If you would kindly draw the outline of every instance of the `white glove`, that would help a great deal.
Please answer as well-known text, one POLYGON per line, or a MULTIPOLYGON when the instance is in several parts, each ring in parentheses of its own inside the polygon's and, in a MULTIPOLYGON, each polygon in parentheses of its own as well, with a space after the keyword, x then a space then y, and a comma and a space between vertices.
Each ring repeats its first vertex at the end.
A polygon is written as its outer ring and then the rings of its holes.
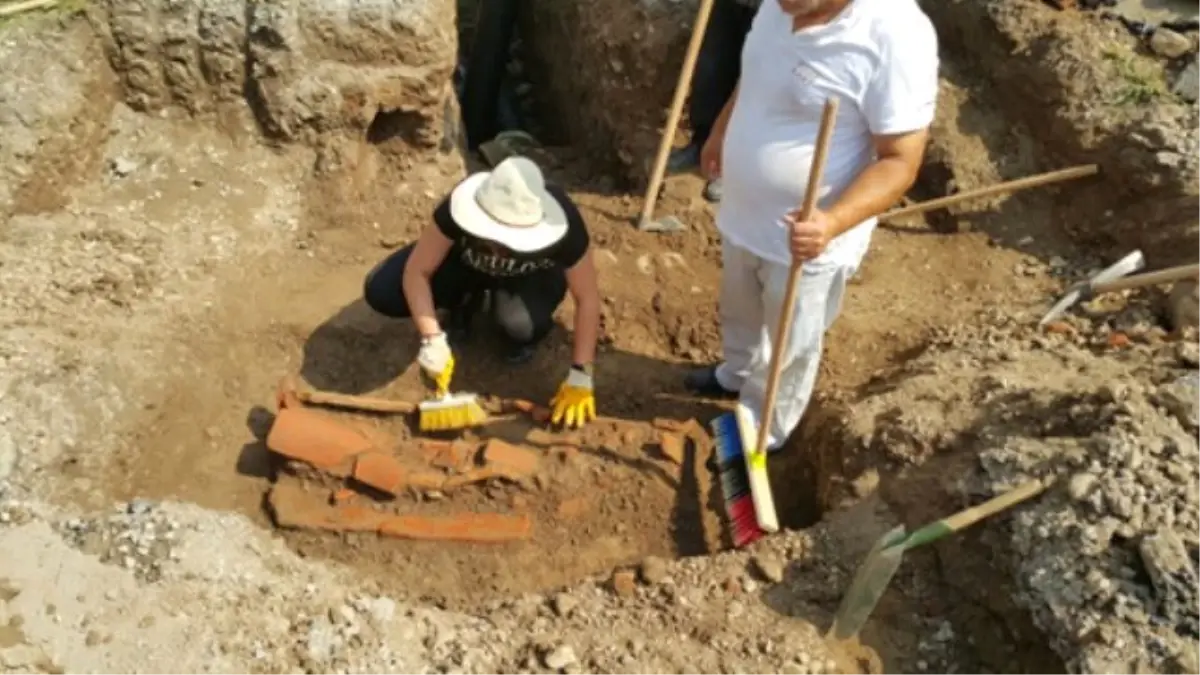
POLYGON ((453 356, 445 332, 443 332, 431 337, 423 338, 417 360, 419 365, 427 375, 441 386, 448 386, 448 382, 453 366, 453 356))

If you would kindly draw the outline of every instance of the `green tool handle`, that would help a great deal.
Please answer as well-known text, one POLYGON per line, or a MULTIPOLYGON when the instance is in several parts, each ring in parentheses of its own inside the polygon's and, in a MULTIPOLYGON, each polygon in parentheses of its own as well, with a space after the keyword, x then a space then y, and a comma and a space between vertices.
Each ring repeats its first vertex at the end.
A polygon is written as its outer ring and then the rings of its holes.
POLYGON ((948 534, 966 528, 982 519, 1009 508, 1043 492, 1050 485, 1046 480, 1032 480, 1002 495, 993 498, 983 503, 921 527, 896 544, 906 550, 935 541, 948 534))

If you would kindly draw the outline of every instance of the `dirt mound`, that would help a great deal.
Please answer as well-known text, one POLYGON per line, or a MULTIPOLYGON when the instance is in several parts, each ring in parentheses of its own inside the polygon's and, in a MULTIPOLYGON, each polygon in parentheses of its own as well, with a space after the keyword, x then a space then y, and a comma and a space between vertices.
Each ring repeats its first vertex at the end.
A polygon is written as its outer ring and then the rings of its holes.
MULTIPOLYGON (((921 2, 936 25, 950 72, 969 72, 974 85, 966 97, 984 91, 1006 123, 1002 126, 981 124, 980 106, 963 112, 956 122, 990 153, 1016 155, 1004 171, 1027 171, 1080 163, 1097 163, 1111 180, 1083 182, 1045 204, 1056 229, 1063 229, 1078 246, 1115 255, 1138 246, 1162 266, 1190 262, 1182 252, 1194 249, 1198 240, 1197 173, 1198 114, 1196 105, 1170 94, 1165 67, 1118 22, 1100 20, 1096 15, 1057 11, 1039 0, 973 2, 969 0, 921 2), (1009 153, 1015 142, 1021 144, 1019 152, 1009 153)), ((957 189, 968 189, 991 177, 954 173, 957 189)))
MULTIPOLYGON (((835 503, 876 482, 885 498, 912 525, 939 517, 1033 477, 1056 477, 1056 487, 981 533, 936 546, 947 575, 963 594, 1020 624, 1020 609, 1028 611, 1072 672, 1190 672, 1195 664, 1198 497, 1194 477, 1200 465, 1196 441, 1196 343, 1165 341, 1161 332, 1140 335, 1136 341, 1085 320, 1057 325, 1048 335, 1009 319, 995 318, 985 326, 944 332, 924 354, 869 387, 866 396, 850 405, 839 445, 823 445, 821 471, 838 476, 822 497, 835 503)), ((1118 321, 1145 324, 1145 310, 1132 309, 1118 321)))
POLYGON ((51 27, 39 22, 5 26, 4 40, 0 41, 0 62, 7 64, 11 73, 0 82, 0 132, 6 141, 0 147, 0 219, 12 213, 34 213, 60 208, 64 203, 64 191, 94 171, 107 127, 107 114, 116 100, 113 72, 95 66, 104 59, 100 46, 93 38, 87 25, 78 22, 51 27))

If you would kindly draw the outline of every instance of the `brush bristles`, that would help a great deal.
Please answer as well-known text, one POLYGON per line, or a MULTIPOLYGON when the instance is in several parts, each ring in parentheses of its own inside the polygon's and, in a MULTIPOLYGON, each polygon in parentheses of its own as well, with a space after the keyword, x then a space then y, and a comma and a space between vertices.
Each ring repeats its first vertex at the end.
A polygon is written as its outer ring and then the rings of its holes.
POLYGON ((766 534, 759 526, 744 456, 743 439, 737 416, 731 413, 719 416, 711 422, 717 460, 717 480, 720 486, 734 546, 740 548, 747 546, 766 534))
POLYGON ((419 407, 419 430, 424 431, 441 431, 461 429, 480 425, 488 419, 488 413, 482 408, 474 395, 457 395, 438 400, 422 402, 419 407))

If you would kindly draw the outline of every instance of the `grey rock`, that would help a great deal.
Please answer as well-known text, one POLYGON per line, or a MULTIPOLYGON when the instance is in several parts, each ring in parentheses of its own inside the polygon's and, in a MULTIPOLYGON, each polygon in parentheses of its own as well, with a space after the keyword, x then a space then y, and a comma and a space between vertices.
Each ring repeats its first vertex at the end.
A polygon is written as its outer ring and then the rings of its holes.
POLYGON ((1176 349, 1176 356, 1181 365, 1194 368, 1200 365, 1200 344, 1189 341, 1185 341, 1179 343, 1176 349))
POLYGON ((766 581, 773 583, 779 583, 783 581, 784 575, 784 566, 782 562, 774 556, 766 554, 758 554, 752 557, 751 562, 754 571, 766 581))
POLYGON ((573 648, 568 645, 561 645, 546 654, 543 660, 545 666, 553 670, 562 670, 578 662, 578 658, 573 648))
POLYGON ((1197 390, 1193 382, 1194 378, 1184 377, 1161 387, 1156 393, 1155 402, 1176 418, 1185 429, 1194 429, 1200 426, 1200 401, 1197 397, 1197 390))
POLYGON ((1173 93, 1182 98, 1190 102, 1195 102, 1200 99, 1200 65, 1194 57, 1193 59, 1178 75, 1172 88, 1173 93))
POLYGON ((663 559, 653 556, 649 556, 643 560, 640 566, 640 575, 643 582, 652 585, 657 585, 665 581, 669 575, 669 571, 667 563, 663 559))
POLYGON ((552 601, 552 607, 556 614, 561 617, 566 617, 577 607, 578 602, 574 597, 567 593, 560 593, 555 595, 552 601))
POLYGON ((1182 57, 1191 51, 1192 45, 1188 37, 1166 27, 1159 27, 1154 31, 1149 40, 1150 49, 1161 56, 1171 59, 1182 57))
POLYGON ((1171 323, 1171 327, 1176 330, 1200 326, 1200 285, 1194 280, 1185 280, 1175 283, 1166 299, 1167 306, 1166 311, 1171 323))
POLYGON ((1086 501, 1098 481, 1097 477, 1093 474, 1085 472, 1081 472, 1074 475, 1070 480, 1068 484, 1068 492, 1072 499, 1079 502, 1086 501))

